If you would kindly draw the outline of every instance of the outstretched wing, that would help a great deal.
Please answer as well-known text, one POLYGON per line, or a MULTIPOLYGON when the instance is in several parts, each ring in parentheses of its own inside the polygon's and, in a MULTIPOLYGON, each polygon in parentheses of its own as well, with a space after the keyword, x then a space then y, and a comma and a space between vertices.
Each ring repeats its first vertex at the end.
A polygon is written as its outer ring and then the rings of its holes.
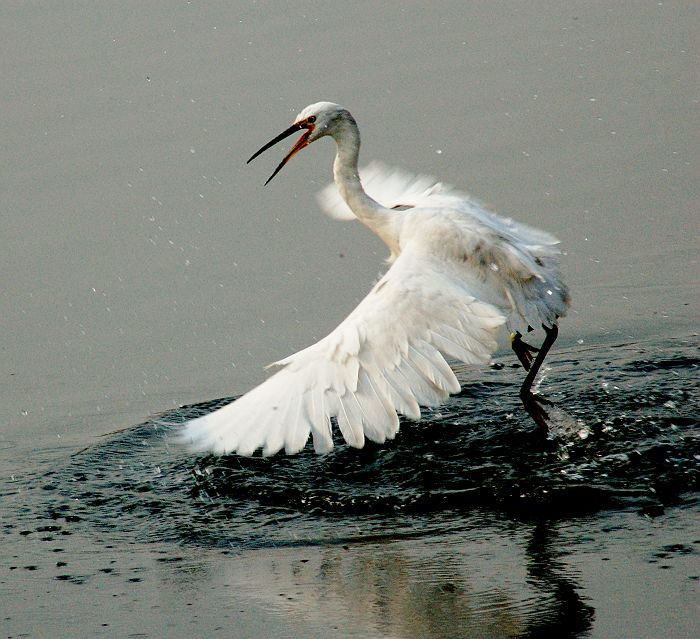
POLYGON ((282 368, 270 378, 237 400, 210 414, 189 422, 185 427, 184 438, 197 450, 250 455, 262 447, 263 455, 271 455, 283 449, 290 455, 303 449, 311 433, 317 453, 328 452, 333 446, 331 417, 335 418, 345 441, 352 446, 361 448, 367 438, 378 443, 394 437, 399 428, 398 412, 412 419, 420 419, 420 406, 436 406, 461 387, 444 356, 470 363, 485 363, 496 348, 496 332, 506 319, 498 309, 477 299, 461 279, 415 243, 408 245, 367 296, 335 330, 317 343, 275 364, 282 368))

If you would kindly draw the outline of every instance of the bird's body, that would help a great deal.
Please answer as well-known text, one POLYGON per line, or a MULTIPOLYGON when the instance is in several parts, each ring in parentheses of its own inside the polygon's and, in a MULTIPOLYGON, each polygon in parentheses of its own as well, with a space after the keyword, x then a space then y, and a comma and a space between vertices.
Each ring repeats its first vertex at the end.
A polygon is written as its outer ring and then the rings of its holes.
POLYGON ((316 452, 328 452, 333 446, 331 417, 335 419, 346 442, 361 448, 366 438, 379 442, 394 437, 400 426, 397 412, 417 421, 421 406, 435 407, 461 388, 445 357, 471 364, 486 363, 497 346, 498 333, 506 328, 516 338, 512 346, 529 374, 520 394, 529 413, 546 430, 545 413, 529 389, 549 345, 546 341, 533 363, 533 349, 519 339, 529 327, 543 326, 551 343, 556 338, 556 322, 567 311, 568 295, 559 271, 557 240, 550 235, 493 214, 467 196, 428 178, 412 176, 374 164, 365 170, 361 181, 357 165, 360 144, 358 127, 349 112, 335 104, 322 102, 304 108, 293 125, 250 159, 297 130, 306 130, 272 176, 300 149, 324 135, 332 135, 338 147, 334 167, 335 184, 320 193, 320 202, 329 214, 345 219, 357 217, 389 246, 392 265, 366 297, 334 331, 314 345, 274 364, 282 369, 236 401, 187 424, 184 436, 196 450, 249 455, 261 448, 266 456, 283 449, 290 454, 303 449, 311 433, 316 452))

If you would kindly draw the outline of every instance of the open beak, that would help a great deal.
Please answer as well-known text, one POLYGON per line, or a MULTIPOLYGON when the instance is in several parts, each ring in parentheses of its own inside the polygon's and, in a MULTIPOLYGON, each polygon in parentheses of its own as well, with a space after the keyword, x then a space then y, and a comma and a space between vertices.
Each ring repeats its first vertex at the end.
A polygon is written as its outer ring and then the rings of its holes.
POLYGON ((314 124, 305 121, 294 124, 273 139, 262 147, 248 159, 247 163, 249 163, 269 148, 298 131, 306 129, 304 133, 290 150, 280 163, 272 174, 265 183, 267 185, 277 174, 290 159, 300 150, 309 144, 308 139, 314 128, 314 124))

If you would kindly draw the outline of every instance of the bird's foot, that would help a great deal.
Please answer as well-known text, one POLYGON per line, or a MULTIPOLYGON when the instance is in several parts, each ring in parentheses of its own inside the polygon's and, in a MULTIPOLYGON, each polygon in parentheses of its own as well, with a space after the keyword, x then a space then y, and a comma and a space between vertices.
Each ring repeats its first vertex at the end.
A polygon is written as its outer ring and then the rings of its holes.
POLYGON ((546 437, 549 429, 548 423, 549 415, 543 406, 552 406, 553 402, 539 395, 534 394, 528 390, 525 391, 521 390, 520 397, 524 407, 527 412, 536 424, 538 428, 538 432, 546 437))
POLYGON ((526 371, 530 370, 533 360, 533 354, 539 352, 540 349, 527 343, 522 340, 522 334, 516 330, 510 337, 511 345, 512 349, 518 358, 521 364, 526 371))

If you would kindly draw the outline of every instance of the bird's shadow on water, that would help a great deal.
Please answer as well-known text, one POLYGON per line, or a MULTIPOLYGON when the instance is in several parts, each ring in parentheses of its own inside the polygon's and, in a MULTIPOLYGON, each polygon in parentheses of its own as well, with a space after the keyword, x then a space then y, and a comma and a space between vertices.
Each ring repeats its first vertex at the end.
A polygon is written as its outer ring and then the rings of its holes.
POLYGON ((224 399, 182 408, 112 436, 72 456, 69 461, 36 479, 25 491, 25 498, 35 497, 22 512, 28 528, 44 525, 47 519, 71 527, 89 527, 105 539, 147 542, 166 542, 225 550, 287 546, 363 544, 460 534, 490 526, 523 526, 531 531, 526 550, 526 568, 530 585, 547 596, 520 636, 573 636, 590 626, 593 615, 561 557, 556 538, 559 524, 605 511, 634 509, 652 517, 671 505, 696 498, 700 481, 700 435, 696 347, 692 342, 675 340, 644 347, 629 345, 589 350, 585 356, 561 353, 553 365, 555 382, 544 385, 557 406, 552 410, 552 437, 543 440, 517 405, 519 370, 496 367, 474 382, 467 380, 461 394, 420 423, 404 422, 396 440, 358 450, 339 444, 329 455, 318 456, 308 447, 300 455, 271 457, 193 456, 174 440, 180 424, 230 400, 224 399))

